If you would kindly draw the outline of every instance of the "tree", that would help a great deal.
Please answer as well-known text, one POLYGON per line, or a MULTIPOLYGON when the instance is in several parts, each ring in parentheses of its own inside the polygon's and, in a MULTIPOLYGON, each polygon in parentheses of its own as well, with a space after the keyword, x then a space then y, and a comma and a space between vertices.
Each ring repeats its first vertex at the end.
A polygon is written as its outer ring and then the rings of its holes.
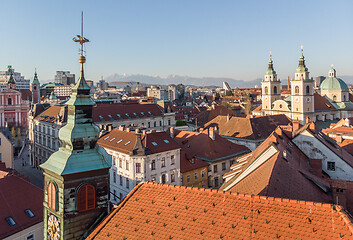
POLYGON ((227 90, 225 94, 227 96, 232 96, 232 94, 233 96, 232 91, 227 90))
POLYGON ((181 120, 177 120, 176 122, 176 126, 186 126, 187 125, 186 121, 181 120))
POLYGON ((217 92, 215 95, 215 99, 216 101, 220 99, 220 94, 217 92))
POLYGON ((253 109, 252 102, 252 98, 250 94, 246 94, 244 101, 245 105, 244 103, 244 109, 242 109, 242 112, 247 115, 251 115, 252 113, 252 107, 253 109))
POLYGON ((14 141, 16 137, 15 127, 12 127, 11 132, 11 134, 13 138, 14 141))

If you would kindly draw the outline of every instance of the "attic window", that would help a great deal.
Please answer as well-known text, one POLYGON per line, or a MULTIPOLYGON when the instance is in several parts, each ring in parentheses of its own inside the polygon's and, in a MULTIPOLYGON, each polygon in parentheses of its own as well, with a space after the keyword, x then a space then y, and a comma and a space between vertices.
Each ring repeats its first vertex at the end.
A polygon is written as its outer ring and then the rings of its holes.
POLYGON ((116 114, 119 119, 121 117, 120 114, 116 114))
POLYGON ((116 138, 113 138, 109 141, 111 142, 116 138))
POLYGON ((129 141, 123 145, 125 145, 125 146, 129 144, 131 142, 129 141))
POLYGON ((155 146, 159 145, 155 142, 153 142, 151 143, 155 146))
POLYGON ((168 140, 164 140, 165 143, 169 144, 170 142, 168 140))
POLYGON ((109 118, 113 118, 112 115, 108 115, 109 118))
POLYGON ((117 143, 117 144, 123 141, 121 140, 123 139, 120 139, 117 143))
POLYGON ((106 140, 110 137, 108 136, 103 139, 106 140))
POLYGON ((136 116, 138 114, 134 113, 132 113, 136 116))
POLYGON ((144 112, 141 112, 141 115, 144 115, 144 112))
POLYGON ((127 112, 125 115, 130 118, 129 114, 127 112))
POLYGON ((16 225, 16 223, 13 219, 12 217, 8 217, 4 219, 7 221, 7 222, 11 227, 16 225))
POLYGON ((25 211, 26 215, 30 218, 33 218, 35 216, 31 210, 30 209, 26 209, 25 211))

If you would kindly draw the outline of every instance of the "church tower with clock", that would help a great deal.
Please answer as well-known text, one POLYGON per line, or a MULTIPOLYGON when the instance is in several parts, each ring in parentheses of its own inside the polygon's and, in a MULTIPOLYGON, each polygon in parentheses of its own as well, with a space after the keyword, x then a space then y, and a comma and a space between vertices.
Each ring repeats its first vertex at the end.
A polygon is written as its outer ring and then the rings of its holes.
POLYGON ((262 107, 265 112, 268 113, 271 111, 273 102, 280 99, 281 89, 281 84, 280 80, 278 80, 276 71, 274 70, 273 65, 272 56, 270 53, 270 58, 268 66, 268 69, 265 75, 265 79, 262 82, 262 107))
POLYGON ((40 166, 44 171, 44 198, 43 202, 44 212, 44 240, 57 240, 82 239, 89 234, 91 226, 96 222, 102 219, 107 213, 109 194, 109 169, 112 164, 105 159, 103 149, 99 149, 96 145, 99 134, 99 130, 97 126, 93 124, 92 115, 92 108, 94 103, 90 96, 90 87, 88 86, 84 77, 84 64, 86 60, 83 49, 84 44, 89 40, 83 37, 83 29, 80 34, 73 40, 81 45, 81 53, 79 60, 81 67, 80 76, 76 84, 72 89, 72 93, 67 103, 68 107, 68 113, 67 124, 59 130, 59 135, 62 145, 58 151, 52 154, 48 160, 40 166))
POLYGON ((300 56, 298 68, 296 69, 295 78, 291 80, 291 92, 292 114, 292 119, 301 121, 305 120, 307 116, 313 114, 314 110, 314 80, 309 78, 309 73, 308 69, 305 64, 305 60, 303 54, 303 48, 301 48, 301 56, 300 56))

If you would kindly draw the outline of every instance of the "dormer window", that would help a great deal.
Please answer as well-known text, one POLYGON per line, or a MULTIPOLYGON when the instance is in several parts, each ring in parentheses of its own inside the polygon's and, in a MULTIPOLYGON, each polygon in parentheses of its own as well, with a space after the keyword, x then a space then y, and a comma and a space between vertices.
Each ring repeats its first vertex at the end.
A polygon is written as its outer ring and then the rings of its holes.
POLYGON ((30 209, 26 209, 25 211, 26 215, 30 218, 33 218, 35 216, 31 210, 30 209))
POLYGON ((12 217, 8 217, 4 219, 7 221, 7 222, 11 227, 16 225, 16 223, 12 217))

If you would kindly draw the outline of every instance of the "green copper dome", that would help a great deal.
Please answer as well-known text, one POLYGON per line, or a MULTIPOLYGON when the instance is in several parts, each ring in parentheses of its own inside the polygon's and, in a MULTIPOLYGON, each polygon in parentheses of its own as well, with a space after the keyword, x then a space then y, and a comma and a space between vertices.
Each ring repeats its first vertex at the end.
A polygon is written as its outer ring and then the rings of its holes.
POLYGON ((334 90, 345 91, 349 91, 348 87, 344 81, 342 79, 334 77, 328 77, 322 82, 319 88, 321 90, 334 90))
POLYGON ((334 90, 345 91, 349 91, 348 87, 345 82, 341 79, 336 77, 336 71, 332 66, 329 72, 329 77, 324 80, 320 85, 319 89, 322 90, 334 90))

